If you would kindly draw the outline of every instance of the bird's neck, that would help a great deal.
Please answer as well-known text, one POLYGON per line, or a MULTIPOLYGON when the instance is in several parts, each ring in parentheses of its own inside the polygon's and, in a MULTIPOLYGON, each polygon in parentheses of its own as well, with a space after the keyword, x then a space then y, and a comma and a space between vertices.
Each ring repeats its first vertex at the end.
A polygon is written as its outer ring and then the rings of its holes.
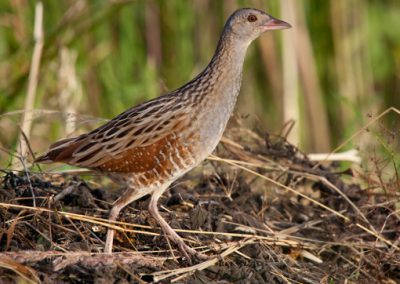
POLYGON ((238 96, 240 91, 242 79, 242 73, 245 55, 249 44, 241 41, 229 34, 223 34, 220 39, 215 53, 208 67, 203 71, 204 75, 211 84, 209 92, 202 94, 208 98, 204 107, 210 108, 214 107, 218 109, 222 109, 224 113, 224 117, 228 118, 233 111, 238 96))
POLYGON ((212 70, 213 75, 223 78, 241 80, 241 76, 243 68, 244 60, 245 56, 249 43, 242 41, 235 37, 230 33, 224 32, 221 36, 217 46, 216 51, 209 65, 212 70))
POLYGON ((221 36, 214 55, 207 67, 193 79, 174 92, 182 97, 184 101, 188 102, 189 104, 193 102, 199 105, 209 104, 207 102, 217 105, 224 102, 229 106, 227 111, 232 111, 241 86, 243 65, 246 52, 249 43, 243 42, 238 39, 228 32, 225 31, 221 36))

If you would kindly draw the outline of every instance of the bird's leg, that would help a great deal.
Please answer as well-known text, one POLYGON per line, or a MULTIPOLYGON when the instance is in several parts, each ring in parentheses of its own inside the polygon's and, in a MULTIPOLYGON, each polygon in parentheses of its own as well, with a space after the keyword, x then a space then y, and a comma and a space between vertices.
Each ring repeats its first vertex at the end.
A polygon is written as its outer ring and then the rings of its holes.
MULTIPOLYGON (((129 204, 147 194, 146 193, 145 191, 138 191, 133 188, 128 188, 123 194, 121 197, 116 200, 110 212, 109 219, 109 221, 116 221, 117 218, 121 210, 129 204)), ((107 253, 111 254, 112 252, 113 245, 113 241, 115 230, 110 228, 109 228, 107 232, 106 243, 105 242, 104 252, 107 253)))
POLYGON ((191 255, 203 260, 208 259, 210 257, 197 251, 186 244, 180 236, 176 233, 174 229, 170 227, 168 223, 165 220, 160 214, 158 210, 157 202, 163 191, 155 191, 152 196, 150 201, 148 210, 152 217, 158 222, 167 238, 168 238, 172 241, 177 245, 179 249, 190 262, 191 260, 191 255))
MULTIPOLYGON (((106 240, 104 248, 104 252, 107 253, 111 254, 112 253, 113 241, 115 230, 108 227, 106 240)), ((120 212, 123 208, 126 205, 121 204, 117 204, 120 199, 119 198, 112 208, 110 212, 109 219, 109 221, 116 221, 117 218, 120 212)))

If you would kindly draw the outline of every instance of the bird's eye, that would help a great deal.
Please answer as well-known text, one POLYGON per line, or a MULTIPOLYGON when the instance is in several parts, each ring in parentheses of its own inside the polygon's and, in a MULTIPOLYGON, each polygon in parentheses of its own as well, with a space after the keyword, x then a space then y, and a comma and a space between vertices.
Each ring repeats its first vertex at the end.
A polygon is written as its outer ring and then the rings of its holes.
POLYGON ((253 22, 257 21, 257 17, 255 15, 251 14, 247 17, 247 19, 249 22, 253 22))

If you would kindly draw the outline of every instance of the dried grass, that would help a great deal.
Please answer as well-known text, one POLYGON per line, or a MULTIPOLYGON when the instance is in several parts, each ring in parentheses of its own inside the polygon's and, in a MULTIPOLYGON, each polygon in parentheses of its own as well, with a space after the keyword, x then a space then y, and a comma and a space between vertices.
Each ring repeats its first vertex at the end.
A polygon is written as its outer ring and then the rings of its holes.
MULTIPOLYGON (((86 182, 88 171, 28 172, 16 174, 6 169, 0 189, 0 218, 1 224, 0 282, 18 278, 31 283, 66 281, 94 282, 102 278, 110 281, 125 280, 142 283, 151 282, 222 281, 235 282, 300 283, 397 283, 400 279, 400 216, 397 172, 395 163, 394 178, 379 181, 379 176, 357 174, 341 170, 331 164, 314 163, 282 137, 262 136, 240 126, 228 131, 217 154, 209 157, 209 163, 176 183, 162 201, 163 215, 192 247, 213 257, 209 260, 189 266, 173 245, 168 243, 146 211, 148 199, 144 197, 126 209, 118 222, 108 222, 107 215, 111 204, 119 193, 106 185, 100 175, 94 175, 86 182), (107 227, 117 230, 115 252, 111 256, 101 253, 107 227), (35 207, 30 188, 35 192, 35 207)), ((389 109, 366 125, 364 130, 390 112, 400 113, 397 109, 389 109)))

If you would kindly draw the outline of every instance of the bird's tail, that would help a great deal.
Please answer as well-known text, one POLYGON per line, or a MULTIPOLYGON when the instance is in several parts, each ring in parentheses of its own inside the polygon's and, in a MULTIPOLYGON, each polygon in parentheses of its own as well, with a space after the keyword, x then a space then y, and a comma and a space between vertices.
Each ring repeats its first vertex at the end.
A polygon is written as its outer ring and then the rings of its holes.
POLYGON ((79 137, 68 138, 60 140, 52 144, 47 152, 35 159, 35 163, 42 163, 63 162, 68 162, 72 157, 72 155, 77 148, 81 145, 83 141, 82 136, 77 136, 79 137))

